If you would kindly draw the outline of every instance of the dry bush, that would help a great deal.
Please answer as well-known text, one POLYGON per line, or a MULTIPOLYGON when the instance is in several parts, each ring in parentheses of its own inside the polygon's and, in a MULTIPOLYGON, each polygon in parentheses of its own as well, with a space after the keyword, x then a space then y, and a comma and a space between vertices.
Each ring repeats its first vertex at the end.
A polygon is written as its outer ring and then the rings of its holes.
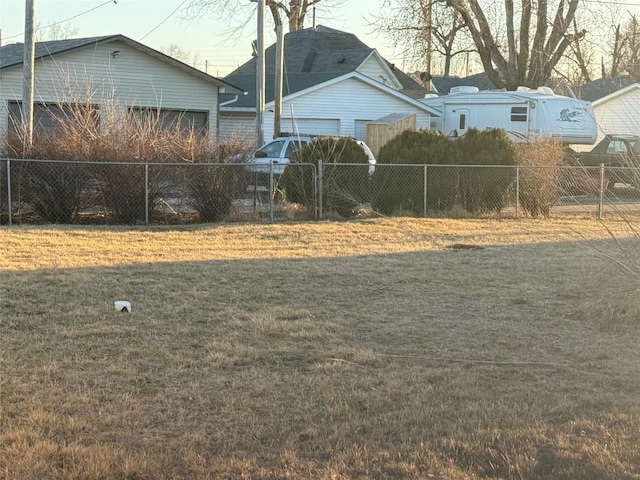
POLYGON ((100 199, 112 222, 129 224, 145 220, 148 203, 151 214, 164 195, 175 193, 191 194, 192 203, 205 221, 219 219, 221 214, 228 214, 230 202, 234 194, 233 185, 241 183, 240 168, 204 168, 192 169, 181 178, 167 163, 228 163, 238 154, 248 151, 248 146, 238 142, 228 145, 219 145, 206 133, 183 128, 180 117, 172 124, 168 125, 160 119, 160 111, 129 111, 120 105, 110 104, 101 109, 89 104, 64 104, 51 113, 55 123, 54 129, 35 131, 33 145, 27 146, 20 134, 11 136, 8 145, 9 156, 23 158, 88 162, 83 165, 74 164, 32 163, 23 164, 20 174, 24 192, 24 199, 33 206, 45 221, 71 223, 78 210, 82 197, 100 199), (147 185, 145 168, 143 164, 149 164, 147 185), (211 206, 212 201, 222 206, 211 206), (211 217, 212 208, 216 213, 211 217))
POLYGON ((588 244, 598 255, 602 260, 602 267, 599 273, 589 285, 589 294, 585 300, 583 313, 607 326, 616 328, 627 325, 640 325, 640 304, 638 300, 640 293, 640 220, 637 215, 628 212, 618 211, 614 218, 608 218, 601 221, 603 233, 608 239, 603 245, 596 245, 588 244))
POLYGON ((556 203, 560 195, 558 184, 559 170, 558 166, 563 157, 564 153, 562 145, 557 141, 541 139, 529 142, 515 144, 517 164, 521 166, 520 173, 519 202, 523 209, 533 217, 543 216, 548 217, 552 206, 556 203))

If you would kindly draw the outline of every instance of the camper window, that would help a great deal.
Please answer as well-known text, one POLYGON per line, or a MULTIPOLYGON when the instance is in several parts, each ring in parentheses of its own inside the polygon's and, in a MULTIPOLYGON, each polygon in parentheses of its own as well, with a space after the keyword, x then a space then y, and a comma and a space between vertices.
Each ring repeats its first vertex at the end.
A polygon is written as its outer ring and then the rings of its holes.
POLYGON ((459 119, 459 129, 461 130, 465 130, 466 126, 466 115, 464 114, 460 114, 459 119))
POLYGON ((527 120, 527 107, 525 106, 520 106, 518 107, 512 107, 511 110, 511 121, 516 122, 526 122, 527 120))

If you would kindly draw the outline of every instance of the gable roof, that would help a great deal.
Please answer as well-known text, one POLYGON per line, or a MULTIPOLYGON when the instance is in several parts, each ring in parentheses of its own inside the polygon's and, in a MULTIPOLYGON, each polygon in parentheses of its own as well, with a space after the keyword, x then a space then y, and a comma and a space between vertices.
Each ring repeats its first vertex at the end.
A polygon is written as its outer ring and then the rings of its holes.
POLYGON ((577 88, 577 96, 582 99, 593 102, 609 95, 632 84, 632 80, 627 76, 620 76, 613 78, 601 78, 597 80, 589 82, 577 88))
MULTIPOLYGON (((163 53, 146 46, 123 35, 112 35, 106 36, 37 42, 35 46, 35 60, 64 54, 82 48, 88 48, 96 45, 117 42, 121 42, 170 65, 224 89, 228 92, 235 93, 244 93, 241 89, 226 81, 212 76, 163 53)), ((16 43, 0 47, 0 70, 21 67, 24 59, 24 43, 16 43)))
MULTIPOLYGON (((367 46, 353 34, 321 26, 290 32, 285 35, 284 56, 283 96, 288 96, 294 93, 314 86, 355 71, 372 55, 381 58, 376 50, 367 46)), ((225 77, 225 80, 242 87, 248 94, 240 98, 234 103, 233 107, 255 108, 256 77, 256 65, 257 59, 254 57, 225 77)), ((276 45, 268 46, 265 52, 265 102, 268 103, 274 99, 276 45)), ((396 69, 394 65, 385 61, 387 68, 397 79, 401 85, 401 93, 416 98, 422 98, 427 91, 407 75, 396 69)))

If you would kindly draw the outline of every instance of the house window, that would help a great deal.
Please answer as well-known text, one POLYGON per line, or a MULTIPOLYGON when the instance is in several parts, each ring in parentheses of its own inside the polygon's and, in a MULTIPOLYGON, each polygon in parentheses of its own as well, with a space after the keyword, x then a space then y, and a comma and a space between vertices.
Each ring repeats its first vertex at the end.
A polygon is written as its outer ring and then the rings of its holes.
MULTIPOLYGON (((34 104, 33 113, 34 135, 51 133, 57 130, 64 130, 64 127, 74 125, 83 128, 97 129, 99 122, 99 107, 95 105, 80 104, 50 103, 39 102, 34 104)), ((22 102, 13 101, 8 104, 9 122, 9 132, 15 133, 21 130, 22 118, 22 102)))
POLYGON ((511 121, 514 122, 525 122, 527 121, 528 111, 526 106, 518 106, 516 107, 512 107, 511 110, 511 121))
POLYGON ((154 125, 159 122, 161 129, 168 130, 176 128, 185 131, 207 132, 208 128, 208 112, 204 111, 197 111, 154 108, 155 107, 129 107, 129 115, 154 125))

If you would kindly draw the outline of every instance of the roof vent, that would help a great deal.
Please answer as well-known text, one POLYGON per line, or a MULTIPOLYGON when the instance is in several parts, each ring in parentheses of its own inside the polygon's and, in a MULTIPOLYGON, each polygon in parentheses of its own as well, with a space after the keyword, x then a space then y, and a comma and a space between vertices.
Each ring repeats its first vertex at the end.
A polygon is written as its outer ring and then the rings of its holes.
POLYGON ((457 87, 452 87, 450 90, 450 94, 475 93, 479 93, 479 89, 477 87, 471 86, 455 86, 457 87))
POLYGON ((550 95, 555 95, 553 90, 549 87, 545 86, 541 86, 537 88, 537 93, 541 94, 550 95))

